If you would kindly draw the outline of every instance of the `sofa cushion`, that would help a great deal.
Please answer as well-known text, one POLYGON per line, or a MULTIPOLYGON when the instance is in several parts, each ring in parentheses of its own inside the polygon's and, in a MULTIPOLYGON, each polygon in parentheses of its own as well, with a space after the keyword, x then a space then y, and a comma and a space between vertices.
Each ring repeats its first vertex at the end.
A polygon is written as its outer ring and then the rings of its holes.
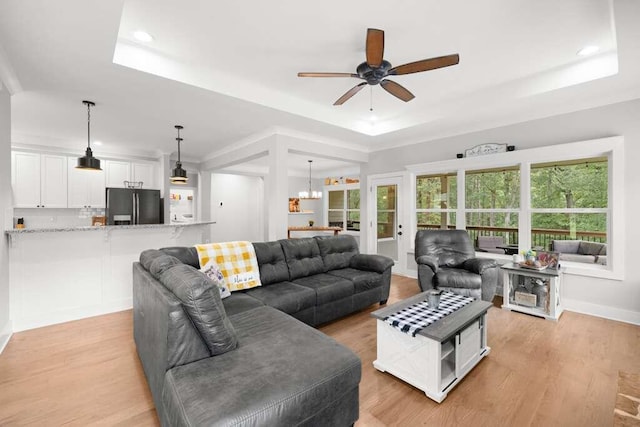
POLYGON ((580 240, 552 240, 552 250, 556 252, 565 253, 570 253, 577 254, 579 249, 580 244, 580 240))
POLYGON ((281 244, 275 240, 271 242, 263 242, 253 243, 259 267, 262 286, 289 280, 289 271, 283 250, 281 244))
POLYGON ((149 268, 149 272, 157 279, 166 271, 172 267, 183 263, 180 260, 172 256, 161 253, 163 254, 153 259, 149 268))
POLYGON ((315 236, 326 270, 335 270, 349 267, 350 259, 355 255, 359 253, 358 243, 354 237, 350 235, 341 235, 337 236, 315 236))
POLYGON ((300 239, 287 239, 279 241, 282 247, 289 270, 289 280, 292 281, 298 278, 310 276, 316 274, 323 273, 326 271, 317 242, 314 238, 304 238, 300 239))
MULTIPOLYGON (((283 313, 268 307, 263 307, 233 316, 232 321, 237 331, 240 344, 235 351, 171 369, 166 373, 162 400, 166 415, 165 423, 172 426, 185 425, 199 426, 246 425, 281 426, 306 425, 300 421, 327 408, 349 391, 357 389, 361 376, 361 362, 357 355, 331 338, 283 313)), ((352 424, 357 417, 355 413, 354 419, 345 424, 352 424)))
POLYGON ((187 247, 167 247, 159 249, 166 254, 173 256, 180 260, 183 263, 191 266, 197 269, 201 268, 199 261, 198 255, 196 250, 194 246, 187 247))
POLYGON ((308 308, 315 306, 316 296, 315 292, 307 287, 288 282, 280 282, 271 286, 256 288, 245 292, 252 297, 271 307, 275 308, 288 314, 292 314, 308 308))
POLYGON ((159 277, 160 282, 180 299, 195 326, 204 340, 212 355, 218 355, 234 349, 237 345, 237 338, 234 330, 227 316, 218 290, 211 280, 193 267, 185 264, 173 265, 159 277))
POLYGON ((234 292, 227 298, 223 299, 223 305, 225 309, 227 316, 230 316, 264 306, 262 302, 248 295, 241 292, 234 292))
POLYGON ((480 289, 482 285, 481 276, 463 269, 451 268, 442 268, 434 278, 434 283, 436 287, 459 288, 480 289))
POLYGON ((344 298, 352 296, 354 293, 354 283, 348 280, 329 274, 318 274, 310 276, 299 278, 294 281, 294 283, 313 289, 316 294, 316 305, 326 304, 344 298))
POLYGON ((345 269, 333 270, 326 273, 332 275, 352 281, 354 284, 354 292, 357 293, 376 288, 382 286, 382 274, 369 271, 364 271, 351 268, 343 268, 345 269))
POLYGON ((603 245, 602 243, 582 241, 580 241, 578 252, 579 254, 588 255, 599 255, 602 249, 603 245))
POLYGON ((139 260, 141 265, 148 271, 150 271, 150 267, 152 262, 157 258, 165 255, 165 253, 156 249, 149 249, 143 251, 140 255, 139 260))

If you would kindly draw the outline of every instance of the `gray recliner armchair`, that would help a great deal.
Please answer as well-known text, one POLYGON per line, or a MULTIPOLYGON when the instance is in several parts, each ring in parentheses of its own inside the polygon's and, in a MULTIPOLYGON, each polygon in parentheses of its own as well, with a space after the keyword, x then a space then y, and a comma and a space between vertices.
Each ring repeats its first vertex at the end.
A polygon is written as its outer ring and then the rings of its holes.
POLYGON ((433 288, 488 301, 492 301, 496 291, 498 276, 498 266, 495 260, 483 258, 476 258, 474 248, 468 234, 465 230, 422 230, 417 232, 415 242, 415 259, 418 266, 418 280, 421 290, 425 291, 433 288))

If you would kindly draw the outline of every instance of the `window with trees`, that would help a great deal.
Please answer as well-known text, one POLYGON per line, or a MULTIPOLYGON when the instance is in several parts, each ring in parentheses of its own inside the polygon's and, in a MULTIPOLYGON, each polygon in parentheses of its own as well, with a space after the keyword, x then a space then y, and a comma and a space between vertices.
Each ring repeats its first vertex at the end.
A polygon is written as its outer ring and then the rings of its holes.
POLYGON ((416 177, 416 219, 417 229, 456 229, 457 191, 457 173, 450 173, 431 175, 424 175, 416 177))
POLYGON ((604 157, 598 157, 561 162, 533 164, 530 171, 531 205, 531 245, 566 252, 565 259, 581 262, 590 262, 607 265, 606 248, 607 236, 608 198, 608 160, 604 157), (555 243, 560 240, 569 240, 573 243, 555 243))
POLYGON ((490 236, 501 237, 503 245, 513 245, 518 244, 520 200, 520 166, 512 166, 502 168, 465 171, 465 217, 466 227, 473 242, 477 242, 477 236, 490 236))
POLYGON ((349 231, 360 231, 360 194, 359 183, 351 186, 338 189, 332 189, 328 191, 328 205, 327 210, 328 226, 340 227, 349 231))
POLYGON ((377 187, 377 236, 378 240, 383 239, 391 239, 395 238, 395 234, 397 215, 397 200, 396 195, 397 189, 397 185, 382 185, 377 187))

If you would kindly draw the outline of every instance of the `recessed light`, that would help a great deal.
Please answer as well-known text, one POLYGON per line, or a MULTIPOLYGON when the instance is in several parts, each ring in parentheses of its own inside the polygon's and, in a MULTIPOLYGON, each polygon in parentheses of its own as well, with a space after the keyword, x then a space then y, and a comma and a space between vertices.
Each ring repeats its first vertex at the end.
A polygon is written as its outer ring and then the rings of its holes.
POLYGON ((591 46, 586 46, 580 49, 577 53, 578 56, 586 56, 591 55, 599 51, 599 47, 598 46, 590 45, 591 46))
POLYGON ((133 33, 134 38, 139 41, 142 42, 151 42, 154 40, 152 36, 148 33, 144 31, 140 30, 138 30, 133 33))
POLYGON ((100 141, 94 141, 94 145, 99 146, 101 146, 103 143, 100 141))

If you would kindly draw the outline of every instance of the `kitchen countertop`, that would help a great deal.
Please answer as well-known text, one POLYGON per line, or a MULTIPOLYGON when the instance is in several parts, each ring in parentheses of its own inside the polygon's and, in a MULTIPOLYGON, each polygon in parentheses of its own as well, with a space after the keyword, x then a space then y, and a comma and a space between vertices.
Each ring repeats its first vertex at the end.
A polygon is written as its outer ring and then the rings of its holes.
POLYGON ((202 222, 185 223, 163 224, 153 224, 131 225, 119 225, 97 226, 80 226, 64 227, 42 228, 35 228, 15 229, 5 230, 5 234, 27 234, 36 233, 59 232, 90 231, 102 230, 106 231, 126 229, 151 229, 164 228, 187 227, 205 225, 215 224, 215 221, 204 221, 202 222))

